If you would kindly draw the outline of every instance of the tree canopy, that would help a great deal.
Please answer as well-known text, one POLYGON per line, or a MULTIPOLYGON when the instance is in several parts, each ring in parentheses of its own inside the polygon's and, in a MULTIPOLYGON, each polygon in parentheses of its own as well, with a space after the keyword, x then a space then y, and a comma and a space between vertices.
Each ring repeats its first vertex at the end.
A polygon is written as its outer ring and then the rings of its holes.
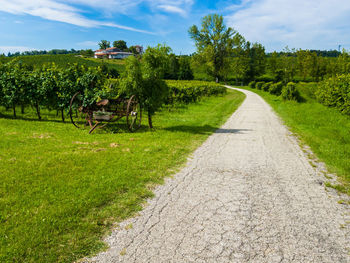
POLYGON ((238 34, 232 27, 226 27, 223 20, 223 16, 216 14, 206 15, 202 20, 201 29, 194 25, 190 27, 189 32, 190 37, 194 40, 197 48, 197 58, 205 63, 208 73, 218 80, 222 75, 222 73, 226 64, 225 58, 231 55, 233 51, 237 37, 234 37, 238 34))
POLYGON ((112 47, 110 45, 110 41, 105 40, 101 40, 98 44, 100 48, 100 49, 104 49, 112 47))
POLYGON ((119 48, 120 50, 127 51, 128 49, 126 42, 123 40, 118 40, 113 42, 113 47, 119 48))

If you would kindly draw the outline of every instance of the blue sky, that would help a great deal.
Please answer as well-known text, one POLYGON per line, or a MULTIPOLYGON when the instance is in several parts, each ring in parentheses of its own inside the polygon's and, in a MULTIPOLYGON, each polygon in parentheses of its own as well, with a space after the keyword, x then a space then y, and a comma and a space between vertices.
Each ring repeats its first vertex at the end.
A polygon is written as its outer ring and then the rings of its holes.
POLYGON ((121 39, 126 41, 129 46, 134 45, 153 46, 159 43, 165 43, 171 47, 176 54, 188 54, 195 51, 194 45, 187 33, 188 28, 194 24, 200 25, 200 18, 211 13, 218 13, 224 16, 226 24, 234 28, 244 36, 248 41, 262 43, 267 51, 280 50, 287 46, 291 48, 316 49, 337 49, 339 45, 350 50, 350 0, 344 0, 221 0, 217 1, 201 0, 87 0, 0 0, 0 53, 38 49, 38 50, 59 48, 68 49, 98 49, 97 43, 102 39, 106 39, 112 42, 121 39))

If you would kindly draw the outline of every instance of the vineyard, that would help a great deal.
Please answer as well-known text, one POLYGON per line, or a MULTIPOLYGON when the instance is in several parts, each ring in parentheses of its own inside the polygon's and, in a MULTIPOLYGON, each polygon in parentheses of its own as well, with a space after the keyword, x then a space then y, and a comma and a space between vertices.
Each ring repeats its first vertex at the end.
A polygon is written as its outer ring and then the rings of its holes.
POLYGON ((109 69, 113 69, 121 73, 124 69, 123 63, 114 63, 109 61, 98 59, 88 59, 81 56, 76 55, 72 54, 68 54, 66 55, 34 55, 30 56, 10 57, 6 57, 0 58, 0 62, 6 62, 11 61, 28 65, 29 67, 38 68, 48 64, 55 63, 59 67, 65 68, 68 64, 76 64, 83 65, 87 67, 106 67, 109 69))
MULTIPOLYGON (((111 75, 100 67, 89 67, 79 64, 67 64, 63 67, 55 63, 45 63, 49 56, 37 56, 43 58, 38 62, 33 58, 28 61, 35 62, 35 67, 30 63, 24 62, 21 60, 12 60, 7 63, 0 64, 0 105, 8 110, 12 108, 13 117, 17 118, 19 106, 21 110, 21 114, 24 114, 26 108, 30 107, 34 109, 39 120, 43 119, 42 110, 60 112, 62 121, 65 121, 69 107, 70 100, 75 93, 79 92, 84 95, 84 106, 89 106, 101 99, 107 98, 126 97, 135 94, 143 99, 145 106, 150 105, 151 98, 155 101, 158 107, 164 104, 169 104, 182 103, 186 104, 198 101, 203 97, 222 95, 226 93, 226 89, 218 84, 210 82, 196 81, 166 81, 160 80, 150 83, 150 86, 144 85, 150 82, 145 80, 137 83, 139 87, 135 90, 129 87, 128 78, 128 74, 131 74, 135 63, 140 63, 135 59, 130 59, 129 71, 124 74, 122 78, 118 79, 110 79, 111 75), (163 94, 156 94, 152 91, 153 97, 147 94, 148 90, 156 88, 155 83, 159 85, 158 91, 163 90, 163 94)), ((156 109, 152 108, 152 115, 156 109)), ((59 63, 59 59, 54 60, 59 63)), ((134 81, 133 76, 131 81, 134 81)), ((69 58, 76 58, 72 56, 69 58)))

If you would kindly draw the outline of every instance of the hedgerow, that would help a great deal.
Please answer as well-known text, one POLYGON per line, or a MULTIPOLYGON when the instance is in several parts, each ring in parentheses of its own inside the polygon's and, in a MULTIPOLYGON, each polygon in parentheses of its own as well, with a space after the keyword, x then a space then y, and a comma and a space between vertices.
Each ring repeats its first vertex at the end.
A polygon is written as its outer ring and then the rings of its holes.
POLYGON ((345 74, 343 75, 339 75, 326 80, 319 83, 318 87, 315 93, 318 101, 327 106, 337 108, 341 112, 345 114, 350 114, 350 74, 345 74))
POLYGON ((169 87, 168 104, 181 103, 187 104, 193 102, 199 101, 202 97, 215 96, 222 95, 226 93, 226 88, 221 85, 214 82, 198 81, 187 81, 167 80, 166 83, 169 87))

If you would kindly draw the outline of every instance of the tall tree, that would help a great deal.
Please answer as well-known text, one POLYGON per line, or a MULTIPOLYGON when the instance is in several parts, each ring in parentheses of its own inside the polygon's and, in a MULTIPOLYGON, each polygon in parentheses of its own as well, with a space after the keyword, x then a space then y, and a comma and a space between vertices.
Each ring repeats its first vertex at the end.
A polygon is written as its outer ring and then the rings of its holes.
POLYGON ((98 44, 101 50, 102 49, 110 48, 110 41, 105 40, 101 40, 98 44))
POLYGON ((121 50, 126 51, 128 48, 126 42, 123 40, 117 40, 119 41, 114 41, 113 43, 113 47, 115 47, 121 50))
POLYGON ((226 65, 226 61, 225 58, 229 56, 232 52, 235 45, 234 36, 238 33, 230 27, 226 27, 223 20, 223 16, 216 14, 211 14, 203 18, 200 31, 197 26, 193 25, 189 30, 189 35, 195 42, 197 49, 198 58, 204 61, 207 67, 207 72, 211 75, 218 81, 222 75, 223 69, 226 65))

